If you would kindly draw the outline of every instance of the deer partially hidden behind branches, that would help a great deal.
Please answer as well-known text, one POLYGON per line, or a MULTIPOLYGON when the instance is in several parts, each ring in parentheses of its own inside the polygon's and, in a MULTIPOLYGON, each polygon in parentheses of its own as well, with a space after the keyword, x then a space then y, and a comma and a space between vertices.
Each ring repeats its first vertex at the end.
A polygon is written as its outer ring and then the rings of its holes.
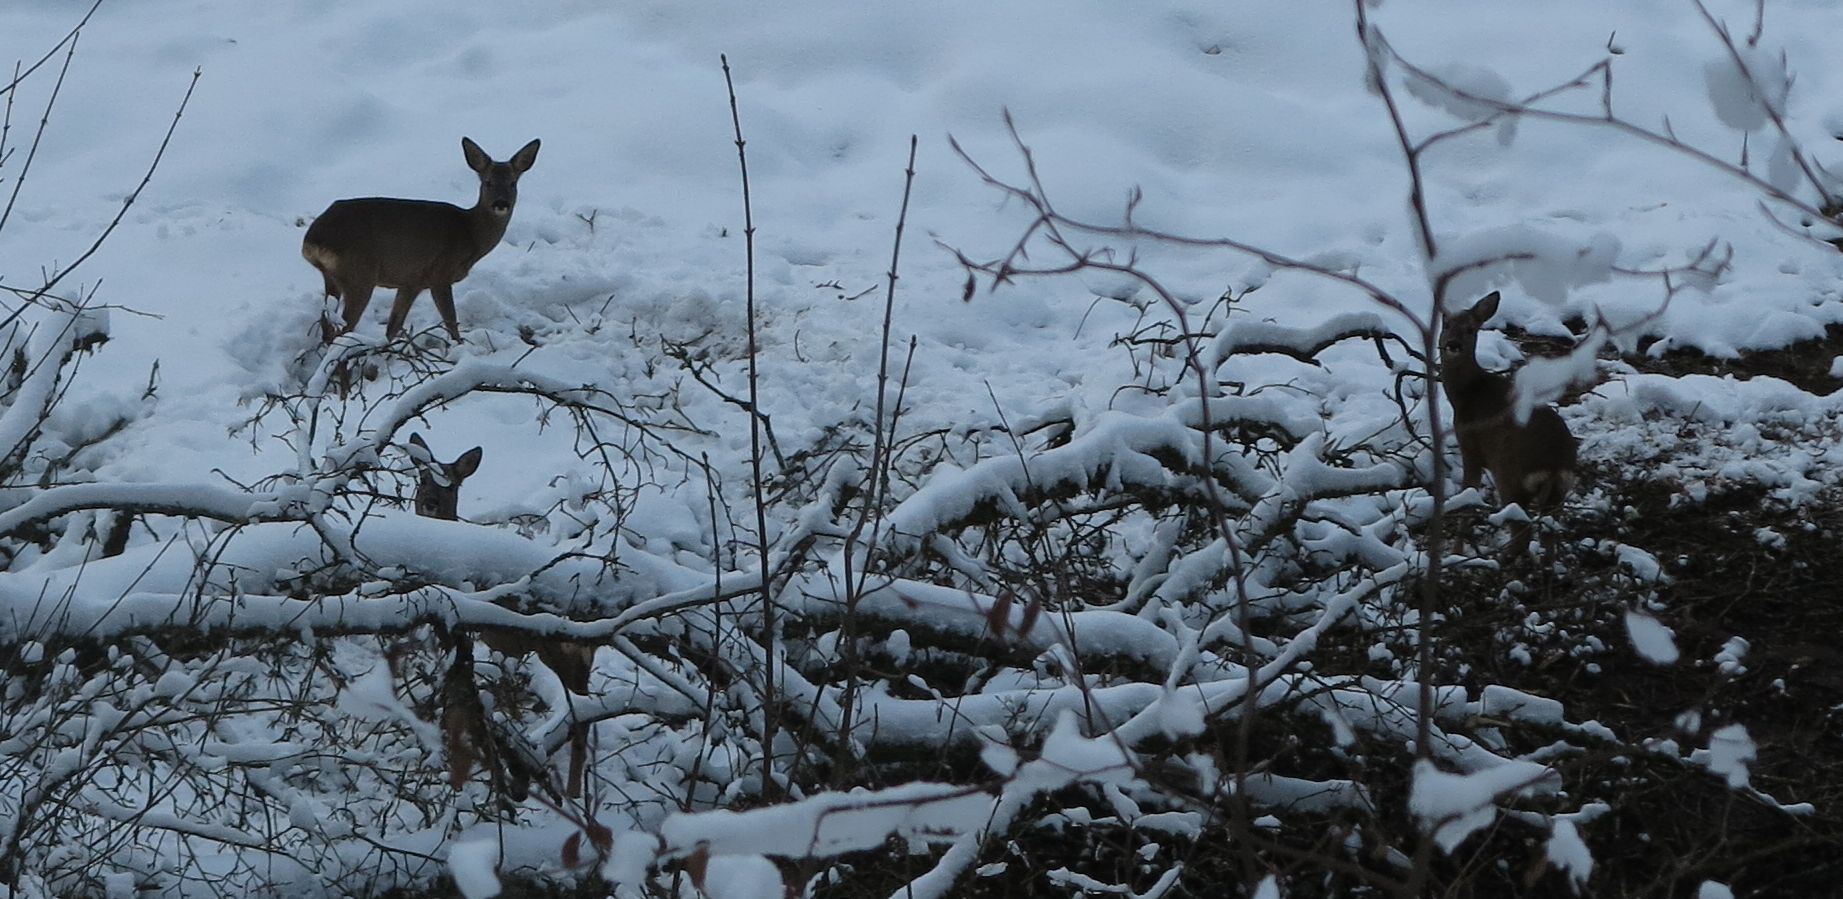
MULTIPOLYGON (((1442 314, 1440 378, 1453 412, 1453 424, 1463 463, 1463 485, 1481 488, 1484 471, 1490 471, 1500 502, 1516 504, 1529 514, 1557 510, 1576 484, 1577 443, 1561 416, 1549 405, 1536 406, 1525 423, 1516 419, 1513 381, 1509 375, 1484 370, 1475 359, 1479 330, 1497 312, 1501 296, 1495 290, 1464 312, 1442 314)), ((1532 535, 1530 523, 1520 522, 1512 527, 1509 549, 1526 554, 1532 535)))
POLYGON ((339 200, 330 205, 306 231, 301 253, 324 277, 325 294, 341 298, 343 328, 322 318, 323 337, 328 344, 338 335, 355 329, 378 285, 398 290, 385 333, 393 339, 401 330, 411 305, 424 289, 429 290, 447 331, 456 342, 461 341, 454 305, 453 286, 502 240, 515 204, 519 177, 533 166, 541 143, 533 139, 506 162, 494 161, 469 138, 461 138, 466 163, 480 176, 479 201, 466 210, 445 202, 377 197, 339 200))
MULTIPOLYGON (((415 511, 419 516, 447 520, 458 520, 458 496, 462 482, 477 471, 483 455, 483 448, 476 446, 448 463, 438 462, 418 433, 409 437, 410 455, 419 472, 419 481, 414 497, 415 511)), ((535 653, 540 663, 553 672, 570 694, 587 696, 595 649, 595 645, 550 639, 514 631, 483 631, 478 636, 488 648, 509 658, 535 653)), ((576 723, 571 728, 569 766, 566 792, 569 797, 581 797, 588 751, 586 724, 576 723)))

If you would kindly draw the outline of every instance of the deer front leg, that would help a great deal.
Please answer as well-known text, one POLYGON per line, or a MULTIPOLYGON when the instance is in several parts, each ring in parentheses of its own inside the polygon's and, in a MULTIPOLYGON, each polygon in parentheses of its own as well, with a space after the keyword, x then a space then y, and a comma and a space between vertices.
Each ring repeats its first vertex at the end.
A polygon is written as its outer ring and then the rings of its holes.
POLYGON ((431 289, 432 298, 446 329, 454 342, 459 343, 464 342, 458 327, 453 294, 453 285, 435 285, 431 289))
POLYGON ((1460 452, 1463 469, 1462 486, 1469 488, 1481 488, 1483 484, 1483 476, 1486 466, 1485 454, 1482 446, 1475 440, 1467 440, 1462 436, 1459 442, 1460 452))
MULTIPOLYGON (((573 702, 574 696, 588 696, 595 655, 595 645, 570 642, 542 644, 538 649, 539 660, 555 674, 566 691, 566 701, 573 702)), ((583 794, 589 751, 588 741, 590 724, 578 721, 571 724, 566 795, 572 798, 580 798, 583 794)))
POLYGON ((577 800, 583 796, 585 785, 586 764, 588 759, 588 724, 577 723, 572 725, 571 729, 566 788, 566 796, 577 800))
POLYGON ((389 317, 386 334, 387 338, 394 339, 399 335, 407 318, 407 314, 414 301, 421 292, 421 288, 411 287, 404 287, 399 289, 389 317))

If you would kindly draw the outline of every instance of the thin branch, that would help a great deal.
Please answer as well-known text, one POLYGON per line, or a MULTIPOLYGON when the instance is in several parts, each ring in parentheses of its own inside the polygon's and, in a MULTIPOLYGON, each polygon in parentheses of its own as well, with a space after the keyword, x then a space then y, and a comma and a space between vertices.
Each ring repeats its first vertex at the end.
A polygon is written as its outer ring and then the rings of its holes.
POLYGON ((31 75, 68 44, 74 42, 79 34, 102 4, 103 0, 95 0, 76 24, 56 43, 49 48, 43 56, 22 71, 16 65, 14 78, 5 85, 0 85, 0 92, 11 95, 22 81, 31 75))
MULTIPOLYGON (((1712 15, 1702 0, 1695 0, 1695 7, 1725 48, 1733 65, 1748 84, 1756 103, 1772 123, 1808 184, 1817 191, 1826 209, 1835 209, 1837 200, 1826 187, 1790 131, 1779 107, 1768 93, 1735 44, 1728 29, 1712 15)), ((1758 42, 1763 23, 1763 6, 1758 9, 1754 34, 1747 40, 1750 46, 1758 42)))
MULTIPOLYGON (((24 297, 30 303, 41 297, 49 296, 59 283, 93 256, 121 223, 142 192, 151 182, 169 145, 199 80, 203 69, 195 69, 187 88, 161 141, 141 180, 125 199, 113 218, 87 249, 72 262, 59 271, 43 285, 24 297)), ((8 325, 23 312, 23 307, 0 322, 0 328, 8 325)))
POLYGON ((21 165, 4 209, 0 211, 0 231, 4 231, 17 200, 30 172, 42 139, 48 130, 51 115, 55 107, 78 45, 77 36, 74 32, 68 39, 68 46, 64 59, 49 95, 25 158, 21 165))
MULTIPOLYGON (((1797 209, 1814 220, 1836 225, 1833 218, 1824 211, 1757 175, 1680 139, 1666 116, 1661 133, 1617 117, 1612 109, 1612 79, 1610 67, 1602 67, 1602 108, 1599 114, 1589 115, 1546 109, 1477 94, 1452 84, 1416 65, 1385 46, 1392 62, 1414 77, 1458 98, 1491 109, 1493 114, 1463 128, 1469 129, 1483 126, 1505 116, 1607 129, 1680 154, 1739 180, 1780 202, 1797 209)), ((1831 194, 1815 180, 1812 185, 1828 203, 1831 194)))
MULTIPOLYGON (((1143 226, 1128 220, 1120 225, 1106 225, 1062 215, 1039 190, 1039 182, 1034 179, 1031 187, 1022 187, 997 178, 970 156, 953 137, 949 142, 956 153, 987 185, 1029 206, 1037 214, 1013 250, 993 263, 976 263, 954 250, 962 265, 990 275, 996 287, 1022 271, 1016 261, 1027 258, 1026 247, 1038 234, 1046 233, 1067 247, 1069 241, 1055 237, 1061 228, 1089 234, 1130 240, 1141 239, 1181 247, 1229 250, 1251 256, 1275 268, 1305 273, 1352 287, 1377 303, 1400 314, 1417 328, 1427 327, 1419 314, 1384 288, 1366 279, 1231 238, 1200 238, 1143 226)), ((1071 250, 1075 259, 1065 271, 1074 271, 1091 258, 1091 254, 1071 250)), ((1013 145, 1021 154, 1029 151, 1014 126, 1010 128, 1013 145)))
POLYGON ((759 352, 755 287, 754 226, 744 137, 740 123, 739 108, 727 55, 721 55, 720 59, 727 89, 740 171, 744 221, 746 272, 745 296, 747 325, 749 406, 755 413, 750 415, 751 467, 756 522, 758 558, 761 569, 760 600, 762 627, 760 638, 766 670, 763 682, 762 789, 764 796, 771 797, 777 794, 774 760, 777 715, 775 662, 776 628, 772 595, 764 487, 762 435, 759 414, 759 352))

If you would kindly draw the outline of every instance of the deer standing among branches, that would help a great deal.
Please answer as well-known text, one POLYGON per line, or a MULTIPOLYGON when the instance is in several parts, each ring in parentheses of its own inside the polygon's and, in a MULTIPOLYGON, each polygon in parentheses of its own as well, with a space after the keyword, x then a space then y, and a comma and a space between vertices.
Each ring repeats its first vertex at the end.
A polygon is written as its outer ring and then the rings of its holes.
MULTIPOLYGON (((1464 312, 1442 314, 1440 354, 1441 385, 1453 410, 1453 426, 1462 456, 1464 486, 1481 488, 1485 471, 1490 471, 1499 500, 1532 514, 1557 510, 1576 484, 1577 442, 1558 412, 1550 405, 1535 406, 1526 422, 1517 421, 1513 380, 1508 374, 1486 371, 1477 363, 1476 350, 1480 329, 1497 312, 1501 296, 1494 291, 1464 312)), ((1533 532, 1528 522, 1519 522, 1511 528, 1510 549, 1527 553, 1533 532)))
POLYGON ((506 162, 494 161, 469 138, 461 138, 466 162, 480 177, 478 202, 467 210, 446 202, 378 197, 339 200, 330 205, 309 227, 302 244, 302 256, 323 274, 325 294, 341 298, 343 327, 322 319, 322 334, 326 342, 354 329, 362 317, 377 285, 398 290, 387 326, 387 337, 396 338, 411 306, 423 290, 429 290, 447 331, 455 342, 462 342, 454 306, 453 285, 466 277, 472 266, 496 247, 505 234, 516 200, 518 178, 533 166, 541 143, 533 139, 506 162))
MULTIPOLYGON (((458 520, 458 493, 464 480, 476 472, 483 456, 482 447, 474 447, 448 463, 437 461, 418 433, 409 438, 411 457, 419 472, 419 481, 414 498, 415 511, 420 516, 445 520, 458 520)), ((575 695, 587 695, 595 650, 593 645, 550 639, 515 631, 483 631, 478 636, 488 648, 506 657, 519 657, 535 653, 540 663, 553 672, 568 692, 575 695)), ((579 722, 571 725, 570 754, 566 795, 574 798, 582 795, 587 755, 588 725, 579 722)))

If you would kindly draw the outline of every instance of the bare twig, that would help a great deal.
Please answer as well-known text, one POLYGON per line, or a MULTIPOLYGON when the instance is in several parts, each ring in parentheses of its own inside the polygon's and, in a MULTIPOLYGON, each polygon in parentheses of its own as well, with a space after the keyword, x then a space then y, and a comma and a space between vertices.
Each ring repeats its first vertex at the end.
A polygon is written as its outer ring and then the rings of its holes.
POLYGON ((757 320, 754 271, 754 226, 744 138, 740 123, 739 109, 727 55, 720 57, 728 93, 740 173, 743 205, 746 270, 745 298, 747 322, 751 459, 759 563, 762 573, 760 599, 762 631, 760 637, 766 669, 763 678, 762 789, 765 796, 774 796, 777 792, 774 759, 777 711, 775 667, 777 640, 771 581, 762 463, 763 455, 759 398, 757 320))
MULTIPOLYGON (((844 654, 843 665, 848 681, 841 700, 840 727, 847 730, 836 737, 841 754, 852 745, 849 732, 860 685, 857 608, 874 561, 868 548, 877 546, 889 481, 889 445, 893 438, 894 417, 886 412, 890 362, 889 353, 893 325, 894 297, 898 279, 902 241, 914 178, 918 139, 912 134, 904 177, 904 187, 893 236, 890 263, 886 276, 885 301, 880 332, 879 360, 872 428, 873 446, 864 496, 856 522, 843 544, 842 557, 846 587, 846 610, 841 624, 839 640, 844 654), (867 527, 871 535, 861 559, 856 552, 867 527)), ((847 771, 841 757, 837 769, 841 776, 847 771)))
MULTIPOLYGON (((106 227, 76 259, 62 268, 44 284, 25 297, 29 302, 38 298, 50 295, 59 283, 78 269, 100 249, 103 244, 121 223, 142 192, 150 183, 161 162, 202 74, 202 69, 195 69, 187 88, 161 141, 141 180, 123 201, 121 206, 106 227)), ((10 324, 21 312, 17 311, 0 322, 0 327, 10 324)))
POLYGON ((25 158, 14 176, 14 182, 4 209, 0 209, 0 232, 4 230, 21 191, 29 175, 40 144, 49 127, 50 119, 77 48, 78 34, 74 31, 67 39, 67 48, 64 58, 49 94, 25 158))

